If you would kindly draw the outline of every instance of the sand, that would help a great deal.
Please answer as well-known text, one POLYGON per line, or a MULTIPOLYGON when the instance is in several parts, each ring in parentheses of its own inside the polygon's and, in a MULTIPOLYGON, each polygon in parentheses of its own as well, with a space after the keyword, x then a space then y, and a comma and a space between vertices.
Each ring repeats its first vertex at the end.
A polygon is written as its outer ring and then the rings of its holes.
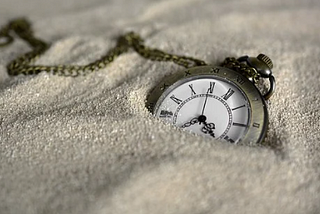
POLYGON ((51 48, 35 63, 40 64, 85 64, 99 57, 114 45, 117 36, 131 30, 136 31, 144 37, 147 45, 173 53, 194 56, 212 64, 219 64, 226 56, 256 55, 263 52, 274 60, 274 74, 277 80, 277 91, 268 103, 270 119, 268 135, 263 144, 249 147, 233 145, 193 135, 166 124, 150 115, 144 104, 149 90, 166 75, 184 69, 171 63, 147 61, 132 51, 123 55, 106 68, 84 77, 70 78, 43 73, 35 76, 22 76, 12 77, 7 75, 6 65, 10 60, 31 49, 20 40, 0 51, 0 214, 54 214, 90 213, 95 214, 148 214, 259 213, 263 214, 280 213, 286 214, 297 213, 311 214, 320 213, 320 100, 319 96, 320 86, 320 2, 313 0, 256 1, 250 0, 207 1, 187 0, 154 1, 94 0, 90 1, 36 0, 0 0, 0 26, 13 18, 25 16, 32 22, 36 35, 52 44, 51 48))

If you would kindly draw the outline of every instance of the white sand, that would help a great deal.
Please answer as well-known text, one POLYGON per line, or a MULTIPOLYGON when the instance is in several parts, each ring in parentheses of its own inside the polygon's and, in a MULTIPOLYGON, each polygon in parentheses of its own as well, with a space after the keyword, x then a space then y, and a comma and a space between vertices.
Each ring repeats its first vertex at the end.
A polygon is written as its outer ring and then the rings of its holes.
POLYGON ((36 34, 52 44, 51 49, 36 63, 41 64, 85 64, 97 58, 115 44, 115 37, 132 29, 144 36, 147 44, 174 53, 197 57, 213 64, 220 63, 226 56, 256 55, 262 52, 270 56, 275 63, 274 72, 278 83, 277 92, 269 101, 270 123, 267 139, 262 147, 235 146, 194 136, 167 125, 151 116, 143 105, 149 90, 165 75, 183 68, 170 63, 148 61, 131 52, 120 57, 109 67, 86 77, 70 78, 48 75, 7 77, 5 66, 8 62, 30 49, 20 40, 0 51, 0 214, 25 214, 79 214, 84 213, 103 214, 148 214, 259 213, 263 214, 278 213, 320 213, 320 130, 319 126, 320 110, 320 2, 316 0, 271 0, 267 1, 245 0, 214 1, 180 0, 156 1, 48 0, 0 0, 0 25, 5 24, 9 19, 24 15, 32 21, 36 34))

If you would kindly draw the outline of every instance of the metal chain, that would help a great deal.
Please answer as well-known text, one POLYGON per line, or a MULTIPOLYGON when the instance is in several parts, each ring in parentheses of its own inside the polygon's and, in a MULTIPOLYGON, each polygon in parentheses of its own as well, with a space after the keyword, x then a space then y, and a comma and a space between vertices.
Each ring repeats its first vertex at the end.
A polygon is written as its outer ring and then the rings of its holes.
POLYGON ((258 82, 260 75, 257 71, 257 70, 252 67, 251 67, 244 63, 240 63, 236 58, 232 57, 227 57, 222 64, 222 66, 229 68, 236 71, 240 73, 246 77, 251 81, 254 83, 258 82))
MULTIPOLYGON (((24 18, 20 18, 11 21, 6 25, 0 29, 0 47, 8 45, 14 41, 14 38, 11 33, 14 33, 32 47, 32 50, 18 57, 10 62, 7 66, 8 74, 11 75, 17 75, 21 74, 28 75, 37 74, 43 71, 63 76, 73 76, 84 75, 96 71, 105 67, 113 61, 120 55, 129 51, 131 48, 144 58, 155 61, 170 61, 187 68, 197 66, 207 65, 204 61, 190 57, 178 55, 170 54, 158 49, 154 49, 145 46, 142 38, 137 34, 133 32, 130 32, 124 35, 118 37, 115 47, 111 49, 103 56, 99 59, 86 65, 34 65, 36 60, 49 49, 50 45, 44 41, 34 36, 30 23, 24 18)), ((256 70, 243 63, 241 63, 234 58, 226 58, 222 65, 240 72, 254 82, 258 81, 259 75, 256 70)))
POLYGON ((152 49, 144 45, 143 41, 139 35, 132 32, 126 34, 118 37, 117 42, 115 47, 111 49, 103 56, 99 59, 86 65, 56 65, 52 66, 40 65, 34 65, 35 60, 41 56, 50 46, 49 44, 34 36, 30 23, 26 19, 22 18, 23 19, 17 19, 10 21, 7 25, 0 29, 0 39, 5 40, 4 42, 0 43, 0 47, 8 45, 14 41, 14 39, 11 34, 13 32, 31 46, 32 50, 16 58, 7 65, 8 75, 15 75, 24 74, 26 75, 37 74, 43 71, 64 76, 72 76, 85 75, 103 68, 112 62, 115 58, 124 53, 129 51, 130 47, 143 57, 155 61, 171 61, 187 68, 195 66, 206 65, 204 61, 189 57, 170 54, 157 49, 152 49))

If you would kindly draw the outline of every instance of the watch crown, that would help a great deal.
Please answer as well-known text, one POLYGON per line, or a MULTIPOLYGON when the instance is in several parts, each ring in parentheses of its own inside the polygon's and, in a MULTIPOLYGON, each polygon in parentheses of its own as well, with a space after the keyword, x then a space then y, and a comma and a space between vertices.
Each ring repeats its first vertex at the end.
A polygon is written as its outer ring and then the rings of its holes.
POLYGON ((263 62, 271 69, 273 68, 273 64, 271 59, 267 56, 263 54, 259 54, 257 57, 257 59, 258 59, 263 62))

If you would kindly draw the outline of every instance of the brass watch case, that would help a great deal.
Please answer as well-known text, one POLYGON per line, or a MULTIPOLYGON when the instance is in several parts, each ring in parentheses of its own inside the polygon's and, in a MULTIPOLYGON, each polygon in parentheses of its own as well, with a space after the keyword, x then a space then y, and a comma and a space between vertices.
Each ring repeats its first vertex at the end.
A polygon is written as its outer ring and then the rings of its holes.
POLYGON ((180 71, 173 74, 165 77, 157 86, 152 89, 147 98, 146 105, 150 112, 153 113, 157 105, 157 102, 163 100, 173 89, 177 87, 177 83, 184 79, 192 77, 207 76, 211 76, 214 78, 221 79, 237 86, 245 95, 250 106, 250 117, 247 131, 241 139, 241 141, 237 144, 254 145, 261 143, 264 138, 266 134, 268 122, 268 114, 265 101, 263 97, 259 91, 254 84, 245 77, 235 71, 228 68, 216 66, 200 66, 180 71))

